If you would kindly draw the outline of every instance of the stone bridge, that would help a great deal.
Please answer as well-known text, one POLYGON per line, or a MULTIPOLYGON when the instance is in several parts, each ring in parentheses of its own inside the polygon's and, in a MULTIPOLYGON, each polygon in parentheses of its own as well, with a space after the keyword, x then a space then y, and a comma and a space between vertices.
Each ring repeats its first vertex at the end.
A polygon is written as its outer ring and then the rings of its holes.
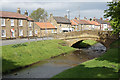
POLYGON ((89 30, 87 31, 76 31, 72 32, 62 33, 55 35, 54 36, 55 39, 61 39, 66 41, 69 46, 71 46, 77 42, 83 40, 94 40, 101 43, 108 48, 109 48, 109 46, 111 43, 119 38, 119 35, 115 34, 117 35, 113 34, 112 35, 112 31, 93 31, 89 30))

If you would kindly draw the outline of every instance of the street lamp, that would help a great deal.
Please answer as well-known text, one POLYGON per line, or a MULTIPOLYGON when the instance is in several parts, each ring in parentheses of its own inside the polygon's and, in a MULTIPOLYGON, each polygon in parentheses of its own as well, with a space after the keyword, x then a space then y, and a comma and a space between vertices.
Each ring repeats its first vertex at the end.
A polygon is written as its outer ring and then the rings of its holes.
MULTIPOLYGON (((69 9, 65 11, 69 12, 68 13, 68 18, 70 21, 70 10, 69 9)), ((69 32, 70 30, 70 24, 69 26, 69 32)))

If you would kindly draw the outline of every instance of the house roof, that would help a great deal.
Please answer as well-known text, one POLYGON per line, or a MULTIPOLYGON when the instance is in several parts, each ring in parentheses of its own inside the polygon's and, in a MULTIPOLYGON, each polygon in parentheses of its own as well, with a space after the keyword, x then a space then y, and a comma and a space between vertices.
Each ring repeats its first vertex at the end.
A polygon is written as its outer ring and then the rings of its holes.
POLYGON ((88 25, 93 25, 90 23, 86 20, 81 20, 73 19, 77 24, 88 25))
POLYGON ((109 26, 110 24, 110 22, 106 20, 103 21, 106 22, 109 26))
POLYGON ((37 24, 40 28, 45 29, 45 28, 52 29, 56 29, 55 25, 54 27, 50 22, 35 22, 35 24, 37 24))
POLYGON ((10 18, 23 19, 32 20, 34 19, 32 19, 28 16, 23 15, 18 13, 13 12, 1 11, 0 12, 0 17, 6 18, 10 18), (29 19, 27 19, 27 18, 28 18, 29 19))
POLYGON ((106 24, 108 23, 103 20, 99 19, 95 19, 95 21, 99 22, 101 24, 106 24))
POLYGON ((94 21, 92 21, 88 20, 88 22, 94 25, 99 26, 100 26, 100 24, 94 21))
POLYGON ((79 24, 88 25, 93 25, 91 23, 86 20, 79 20, 79 24))
POLYGON ((54 16, 53 18, 55 19, 57 23, 70 24, 71 24, 70 20, 64 17, 58 17, 54 16))
POLYGON ((79 25, 76 23, 72 20, 71 21, 71 25, 79 25))
POLYGON ((75 19, 73 19, 78 25, 79 23, 79 21, 75 19))

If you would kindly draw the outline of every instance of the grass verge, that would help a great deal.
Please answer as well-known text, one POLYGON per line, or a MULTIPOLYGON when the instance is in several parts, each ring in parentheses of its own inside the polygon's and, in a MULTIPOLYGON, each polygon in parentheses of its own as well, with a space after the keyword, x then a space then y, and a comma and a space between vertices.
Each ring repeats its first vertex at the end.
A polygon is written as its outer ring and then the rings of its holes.
POLYGON ((4 73, 8 73, 14 69, 21 67, 23 67, 27 65, 29 65, 33 63, 38 62, 38 61, 51 58, 51 57, 59 55, 63 53, 67 53, 71 51, 75 50, 75 49, 71 47, 65 46, 65 42, 61 40, 46 40, 44 41, 39 41, 27 43, 22 44, 10 45, 2 46, 2 72, 4 73))
POLYGON ((91 60, 83 63, 77 66, 70 69, 64 71, 57 75, 52 78, 52 79, 54 78, 56 80, 59 78, 62 78, 64 80, 66 78, 116 78, 120 77, 118 75, 120 71, 120 63, 118 55, 119 53, 118 54, 118 49, 120 49, 119 45, 120 41, 120 40, 119 40, 115 41, 115 42, 111 44, 111 48, 103 55, 102 56, 91 60))

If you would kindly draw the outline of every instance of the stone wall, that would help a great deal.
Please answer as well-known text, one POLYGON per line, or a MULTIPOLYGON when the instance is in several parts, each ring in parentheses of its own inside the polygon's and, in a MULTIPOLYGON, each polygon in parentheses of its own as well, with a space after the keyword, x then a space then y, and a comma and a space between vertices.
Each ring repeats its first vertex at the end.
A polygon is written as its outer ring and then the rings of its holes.
POLYGON ((64 40, 69 44, 67 45, 71 46, 75 43, 81 40, 88 40, 88 39, 97 41, 101 43, 107 47, 109 47, 109 46, 111 43, 119 38, 118 36, 120 36, 118 34, 114 35, 116 34, 112 34, 112 31, 95 31, 97 30, 93 31, 94 30, 90 31, 92 30, 89 30, 85 31, 80 31, 76 32, 78 31, 63 33, 55 35, 54 36, 55 39, 60 39, 64 40))

